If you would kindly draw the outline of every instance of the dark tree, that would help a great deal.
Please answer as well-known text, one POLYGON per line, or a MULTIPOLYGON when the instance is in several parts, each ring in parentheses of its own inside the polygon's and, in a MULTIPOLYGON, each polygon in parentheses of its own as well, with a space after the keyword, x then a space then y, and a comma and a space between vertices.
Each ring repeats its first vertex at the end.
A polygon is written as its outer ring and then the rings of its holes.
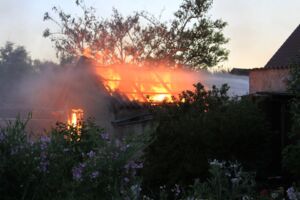
POLYGON ((154 111, 157 120, 158 126, 156 130, 153 134, 153 142, 145 151, 145 160, 143 172, 144 190, 146 191, 158 189, 158 186, 165 185, 172 187, 176 184, 180 184, 186 186, 193 183, 194 179, 206 180, 208 173, 208 161, 215 159, 226 161, 239 161, 248 170, 257 172, 257 177, 267 177, 271 151, 269 147, 271 134, 264 116, 255 105, 250 100, 246 99, 239 100, 229 98, 227 94, 228 86, 225 85, 219 89, 215 87, 208 91, 200 84, 196 84, 195 91, 187 91, 183 93, 177 104, 167 104, 157 108, 154 111))
POLYGON ((4 47, 0 47, 0 89, 1 97, 5 96, 8 92, 12 90, 12 87, 27 75, 32 73, 33 71, 32 63, 31 59, 28 54, 28 53, 23 46, 16 46, 12 43, 11 42, 7 42, 4 47))
POLYGON ((162 22, 153 16, 145 12, 136 12, 131 15, 124 17, 114 8, 113 15, 108 19, 100 19, 96 17, 96 12, 94 8, 85 6, 82 0, 77 0, 76 3, 83 11, 82 17, 74 17, 60 9, 54 6, 53 11, 59 17, 55 18, 46 12, 44 16, 44 20, 49 20, 57 24, 58 30, 53 32, 48 29, 44 30, 44 36, 49 37, 54 44, 57 51, 57 56, 62 60, 67 60, 74 57, 88 53, 96 57, 98 61, 103 64, 122 63, 137 63, 161 61, 171 65, 184 65, 196 69, 214 66, 227 59, 228 51, 222 46, 229 41, 224 37, 222 31, 227 24, 221 20, 212 20, 206 15, 212 4, 212 0, 184 0, 176 13, 170 23, 162 22))
POLYGON ((12 74, 17 77, 31 70, 31 59, 28 54, 28 53, 23 46, 19 46, 15 47, 13 43, 9 42, 7 42, 4 47, 0 48, 0 69, 2 73, 0 74, 4 74, 8 73, 12 74))
POLYGON ((59 67, 58 65, 52 62, 48 61, 32 60, 29 55, 26 49, 22 46, 18 46, 8 41, 3 47, 0 47, 0 103, 5 100, 10 101, 8 97, 10 93, 15 92, 19 85, 23 80, 27 79, 31 79, 38 75, 44 71, 49 70, 58 69, 59 67))

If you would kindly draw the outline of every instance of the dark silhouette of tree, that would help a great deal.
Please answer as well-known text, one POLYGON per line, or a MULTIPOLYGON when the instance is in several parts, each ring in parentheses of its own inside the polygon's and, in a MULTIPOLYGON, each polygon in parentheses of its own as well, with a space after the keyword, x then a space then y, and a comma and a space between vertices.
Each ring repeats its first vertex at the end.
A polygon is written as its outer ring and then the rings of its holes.
POLYGON ((26 51, 24 47, 20 46, 16 46, 12 43, 11 42, 7 42, 4 46, 0 48, 0 102, 2 102, 5 98, 13 89, 14 86, 25 76, 33 72, 32 63, 27 51, 26 51))
POLYGON ((9 42, 7 42, 4 47, 0 48, 0 69, 2 73, 0 74, 5 75, 3 74, 8 75, 8 74, 12 75, 16 78, 18 78, 23 74, 28 72, 32 70, 31 65, 31 59, 28 54, 28 53, 23 46, 19 46, 15 47, 13 43, 9 42))
POLYGON ((26 49, 22 46, 17 46, 11 42, 7 42, 3 47, 0 47, 0 103, 14 88, 14 87, 21 83, 23 79, 28 79, 32 78, 42 72, 48 70, 58 69, 59 67, 58 65, 52 62, 48 61, 32 60, 29 55, 26 49))
POLYGON ((143 187, 146 192, 158 189, 157 186, 166 185, 168 189, 176 184, 187 186, 193 183, 195 179, 206 180, 208 173, 208 161, 211 160, 239 161, 246 170, 255 171, 257 174, 257 178, 269 177, 269 167, 271 163, 270 155, 272 155, 272 150, 270 147, 270 142, 273 135, 263 114, 259 109, 250 99, 244 98, 240 100, 236 98, 230 98, 227 93, 229 88, 226 84, 218 88, 213 86, 211 90, 207 90, 199 82, 195 87, 195 91, 186 91, 182 93, 176 104, 164 104, 153 108, 155 119, 158 123, 156 130, 152 134, 152 143, 144 150, 144 167, 142 171, 143 181, 143 187))
POLYGON ((57 51, 57 56, 63 61, 88 53, 96 57, 98 61, 104 64, 127 63, 160 62, 162 61, 171 65, 175 64, 188 66, 195 69, 210 67, 218 64, 218 63, 227 59, 228 51, 222 46, 229 41, 224 37, 222 31, 227 24, 221 20, 213 20, 207 16, 207 11, 212 7, 212 0, 184 0, 176 13, 170 23, 163 22, 146 12, 135 12, 131 15, 123 17, 115 8, 111 17, 107 19, 100 19, 96 17, 96 10, 92 7, 87 7, 82 0, 77 0, 75 4, 82 9, 83 13, 82 17, 73 17, 57 7, 53 7, 53 11, 58 17, 56 18, 46 12, 44 16, 44 20, 53 21, 59 29, 53 32, 48 29, 44 31, 44 37, 49 37, 54 44, 57 51))

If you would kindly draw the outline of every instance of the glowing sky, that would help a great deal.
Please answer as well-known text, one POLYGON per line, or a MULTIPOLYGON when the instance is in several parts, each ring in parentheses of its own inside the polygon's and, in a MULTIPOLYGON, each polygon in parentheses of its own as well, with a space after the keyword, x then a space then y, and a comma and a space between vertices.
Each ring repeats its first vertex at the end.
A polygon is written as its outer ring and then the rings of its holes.
MULTIPOLYGON (((229 23, 224 33, 231 40, 227 46, 231 53, 227 62, 223 63, 224 66, 231 67, 263 67, 268 60, 298 25, 300 22, 300 0, 215 0, 213 7, 209 14, 213 18, 221 18, 229 23)), ((59 6, 68 12, 77 13, 77 10, 73 0, 0 0, 0 47, 7 41, 11 41, 19 45, 25 46, 33 58, 46 59, 46 60, 55 59, 55 52, 50 41, 42 37, 43 30, 47 27, 52 27, 53 25, 42 21, 43 15, 46 11, 50 11, 53 6, 59 6)), ((178 7, 182 0, 86 0, 86 4, 93 5, 97 10, 98 17, 108 17, 111 13, 112 6, 116 8, 126 15, 136 10, 145 10, 158 16, 162 13, 162 19, 167 20, 171 18, 173 13, 178 7)))

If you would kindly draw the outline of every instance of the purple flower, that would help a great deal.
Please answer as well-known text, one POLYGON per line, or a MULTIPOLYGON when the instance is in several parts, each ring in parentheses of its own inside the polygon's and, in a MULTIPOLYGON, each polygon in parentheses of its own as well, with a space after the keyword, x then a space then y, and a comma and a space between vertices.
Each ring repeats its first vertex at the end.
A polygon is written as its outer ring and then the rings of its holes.
POLYGON ((49 163, 47 153, 44 151, 42 151, 40 155, 40 160, 39 169, 40 171, 45 173, 46 171, 47 173, 48 169, 49 163))
POLYGON ((131 161, 125 165, 125 169, 127 170, 132 169, 139 169, 143 168, 143 163, 137 163, 133 161, 131 161))
POLYGON ((136 168, 140 169, 143 168, 143 163, 142 162, 138 164, 137 163, 136 168))
POLYGON ((129 178, 125 177, 124 180, 124 182, 128 183, 130 181, 129 178))
POLYGON ((41 150, 43 150, 47 149, 48 146, 48 142, 49 144, 51 140, 50 137, 46 136, 42 136, 40 139, 40 143, 41 141, 40 146, 41 150))
POLYGON ((79 165, 75 167, 73 167, 72 171, 73 179, 76 181, 81 181, 82 179, 82 173, 84 169, 85 165, 84 163, 79 163, 79 165))
POLYGON ((298 199, 297 196, 296 192, 294 188, 295 187, 292 187, 288 188, 287 192, 286 190, 289 199, 292 200, 297 200, 298 199))
POLYGON ((92 172, 91 176, 90 174, 91 179, 94 179, 98 177, 99 176, 99 172, 97 171, 93 171, 95 172, 92 172))
POLYGON ((135 176, 137 171, 137 169, 139 169, 143 168, 143 163, 141 163, 137 164, 136 162, 132 161, 131 161, 124 166, 126 173, 131 172, 132 175, 135 176))
POLYGON ((50 137, 46 136, 41 136, 40 141, 43 143, 50 143, 51 139, 50 137))
POLYGON ((109 140, 109 134, 107 133, 103 133, 100 135, 103 140, 109 140))
POLYGON ((91 151, 87 153, 87 155, 90 159, 91 158, 95 157, 96 153, 95 152, 91 150, 91 151))

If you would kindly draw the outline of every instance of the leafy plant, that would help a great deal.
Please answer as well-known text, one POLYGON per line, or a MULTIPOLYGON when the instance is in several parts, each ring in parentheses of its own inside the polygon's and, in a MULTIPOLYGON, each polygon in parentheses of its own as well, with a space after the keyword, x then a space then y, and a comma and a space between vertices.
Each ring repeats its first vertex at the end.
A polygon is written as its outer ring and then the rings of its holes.
POLYGON ((209 171, 210 173, 210 177, 207 181, 203 182, 196 180, 194 184, 190 188, 188 198, 201 199, 224 200, 229 199, 227 200, 241 199, 247 197, 248 199, 252 198, 256 195, 255 190, 256 183, 255 182, 255 174, 248 172, 244 172, 241 166, 238 162, 220 162, 216 160, 210 162, 210 167, 209 171))
POLYGON ((153 141, 145 151, 145 166, 143 170, 143 189, 146 191, 154 191, 157 185, 165 185, 168 187, 177 184, 184 186, 190 185, 195 179, 206 180, 209 176, 209 167, 207 160, 211 159, 226 160, 231 161, 238 160, 244 166, 245 170, 256 171, 258 177, 264 177, 268 176, 268 168, 270 164, 269 156, 272 150, 268 147, 271 134, 263 115, 256 106, 248 99, 241 99, 229 98, 227 94, 228 86, 224 85, 220 89, 215 87, 207 91, 201 84, 197 84, 194 91, 189 91, 183 92, 177 104, 165 104, 155 110, 158 126, 156 130, 152 135, 153 141))
POLYGON ((1 160, 0 169, 0 194, 2 198, 7 199, 93 199, 97 198, 110 199, 134 199, 139 197, 140 189, 140 178, 136 175, 139 169, 143 167, 137 156, 144 147, 147 141, 147 137, 128 138, 123 140, 111 137, 91 121, 86 122, 80 129, 59 123, 56 128, 52 130, 47 134, 33 140, 28 137, 25 130, 26 122, 18 121, 10 123, 0 131, 0 156, 1 160))
POLYGON ((290 174, 294 176, 294 180, 299 180, 300 176, 300 159, 299 161, 300 155, 300 92, 299 88, 300 76, 300 72, 299 65, 297 64, 292 64, 290 70, 290 80, 288 86, 288 90, 293 96, 292 100, 290 102, 290 110, 292 121, 291 130, 289 136, 290 140, 290 144, 285 147, 282 152, 282 162, 283 168, 287 170, 290 174))

